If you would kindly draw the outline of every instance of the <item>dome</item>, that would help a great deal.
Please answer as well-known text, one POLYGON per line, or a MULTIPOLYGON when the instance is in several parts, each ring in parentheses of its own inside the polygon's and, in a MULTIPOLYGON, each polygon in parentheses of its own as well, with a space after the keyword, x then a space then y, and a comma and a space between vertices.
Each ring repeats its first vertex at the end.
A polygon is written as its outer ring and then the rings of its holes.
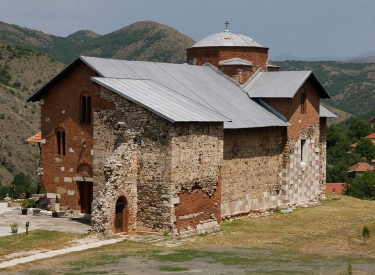
POLYGON ((220 46, 239 47, 257 47, 266 48, 261 45, 251 38, 241 34, 238 34, 232 33, 228 31, 224 31, 224 32, 217 33, 206 37, 198 42, 192 46, 192 48, 199 47, 216 47, 220 46))

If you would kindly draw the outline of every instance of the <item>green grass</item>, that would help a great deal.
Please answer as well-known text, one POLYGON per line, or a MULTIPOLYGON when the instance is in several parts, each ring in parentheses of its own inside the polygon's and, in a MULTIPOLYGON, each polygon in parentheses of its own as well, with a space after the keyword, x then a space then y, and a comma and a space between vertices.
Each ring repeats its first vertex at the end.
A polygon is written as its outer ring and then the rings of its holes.
POLYGON ((166 266, 160 266, 159 265, 158 270, 168 272, 176 272, 187 271, 190 269, 188 268, 182 267, 166 266))
POLYGON ((55 231, 41 230, 37 230, 33 231, 29 231, 29 235, 21 234, 16 234, 4 237, 0 237, 0 257, 21 251, 26 252, 31 250, 50 249, 59 249, 65 247, 67 242, 80 238, 80 234, 67 233, 55 231))
MULTIPOLYGON (((375 203, 371 201, 365 201, 339 195, 340 200, 333 197, 326 201, 322 205, 310 208, 296 210, 289 214, 278 213, 258 219, 227 222, 222 223, 220 232, 196 236, 194 242, 185 242, 176 248, 156 247, 150 244, 125 241, 95 249, 64 255, 54 258, 15 267, 14 270, 27 270, 28 274, 122 274, 128 270, 123 267, 132 267, 135 273, 150 274, 151 271, 176 273, 193 272, 193 268, 199 270, 218 270, 220 274, 305 274, 346 274, 348 263, 352 264, 353 274, 373 274, 368 270, 375 270, 375 241, 372 236, 365 246, 361 233, 364 224, 368 225, 371 232, 375 232, 375 203)), ((0 243, 0 247, 4 247, 4 243, 0 243)), ((55 237, 43 234, 49 238, 55 237)))

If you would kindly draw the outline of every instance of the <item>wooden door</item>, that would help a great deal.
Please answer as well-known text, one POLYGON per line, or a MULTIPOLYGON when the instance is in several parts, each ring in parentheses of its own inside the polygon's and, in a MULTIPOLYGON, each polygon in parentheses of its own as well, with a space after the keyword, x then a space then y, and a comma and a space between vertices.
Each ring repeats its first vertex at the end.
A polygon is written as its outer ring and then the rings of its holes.
POLYGON ((93 197, 93 193, 92 182, 79 182, 80 186, 80 199, 81 209, 81 213, 87 214, 91 214, 91 204, 93 197))
POLYGON ((127 205, 126 198, 122 196, 117 200, 116 204, 115 215, 115 233, 124 232, 128 231, 127 230, 126 215, 126 207, 127 205))

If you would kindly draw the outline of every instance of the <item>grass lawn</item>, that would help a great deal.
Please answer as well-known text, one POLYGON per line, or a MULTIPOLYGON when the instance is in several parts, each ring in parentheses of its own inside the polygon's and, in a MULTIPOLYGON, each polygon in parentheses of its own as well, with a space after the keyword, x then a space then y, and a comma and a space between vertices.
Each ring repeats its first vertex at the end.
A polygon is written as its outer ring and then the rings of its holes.
MULTIPOLYGON (((0 270, 0 274, 166 274, 323 274, 348 274, 348 264, 352 266, 353 274, 375 274, 375 241, 372 235, 365 245, 362 235, 362 230, 365 225, 369 227, 371 234, 375 234, 375 202, 359 200, 345 196, 332 196, 318 207, 299 209, 289 214, 276 213, 266 217, 250 220, 246 219, 222 223, 220 232, 194 237, 192 241, 186 242, 175 248, 158 247, 149 244, 126 241, 98 248, 70 254, 18 266, 4 270, 0 270)), ((55 242, 54 237, 46 237, 45 242, 55 242)), ((16 240, 6 237, 8 243, 17 244, 16 240)), ((75 236, 64 236, 68 238, 75 236)))
POLYGON ((67 243, 78 239, 82 236, 78 234, 66 233, 54 231, 42 230, 36 230, 31 232, 30 230, 29 235, 21 234, 16 234, 4 237, 0 237, 0 261, 4 260, 5 256, 9 256, 10 254, 23 252, 25 255, 29 253, 28 252, 36 250, 51 250, 60 249, 66 247, 67 243))

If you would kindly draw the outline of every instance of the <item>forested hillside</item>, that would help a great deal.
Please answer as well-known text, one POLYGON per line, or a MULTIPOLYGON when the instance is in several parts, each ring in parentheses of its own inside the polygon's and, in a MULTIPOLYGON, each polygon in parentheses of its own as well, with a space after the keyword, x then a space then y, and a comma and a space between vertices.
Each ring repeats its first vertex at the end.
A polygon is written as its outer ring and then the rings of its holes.
POLYGON ((68 64, 81 55, 132 60, 155 61, 161 62, 180 63, 186 62, 186 54, 185 49, 194 44, 193 40, 170 27, 151 21, 141 21, 105 35, 100 35, 88 30, 79 31, 66 37, 60 37, 42 33, 42 32, 0 22, 0 42, 15 45, 26 47, 38 52, 48 55, 65 64, 68 64))
MULTIPOLYGON (((0 137, 0 184, 9 184, 15 176, 19 179, 31 179, 35 184, 36 180, 36 170, 39 158, 39 152, 36 144, 29 144, 24 140, 40 131, 40 110, 38 105, 34 103, 26 103, 26 99, 66 65, 81 55, 134 60, 142 60, 160 62, 185 62, 186 53, 185 49, 194 44, 192 39, 167 26, 144 20, 105 35, 100 35, 88 30, 82 30, 65 37, 59 37, 43 33, 39 31, 0 22, 0 129, 2 133, 0 137)), ((331 110, 343 119, 349 118, 338 125, 329 127, 327 133, 328 142, 327 171, 327 180, 332 181, 347 181, 347 168, 364 157, 358 150, 351 154, 347 154, 350 144, 359 141, 368 130, 366 123, 371 117, 375 117, 375 63, 314 62, 290 61, 271 63, 281 66, 281 70, 312 70, 332 97, 332 100, 326 100, 322 103, 344 111, 331 110), (361 126, 365 131, 358 130, 361 126)), ((340 122, 340 120, 330 120, 330 124, 340 122)))
POLYGON ((18 173, 31 174, 35 183, 36 177, 36 170, 38 166, 39 154, 39 150, 37 144, 33 143, 27 143, 26 139, 40 131, 40 110, 37 103, 26 103, 26 99, 39 87, 64 67, 62 63, 23 47, 0 44, 0 129, 1 133, 0 138, 0 182, 3 184, 9 184, 18 173))
POLYGON ((359 115, 364 114, 372 110, 375 105, 375 63, 354 63, 344 62, 322 61, 313 62, 299 61, 285 61, 283 62, 273 62, 271 63, 282 67, 279 70, 311 70, 316 76, 330 95, 332 99, 330 100, 325 100, 324 103, 354 115, 359 115))

